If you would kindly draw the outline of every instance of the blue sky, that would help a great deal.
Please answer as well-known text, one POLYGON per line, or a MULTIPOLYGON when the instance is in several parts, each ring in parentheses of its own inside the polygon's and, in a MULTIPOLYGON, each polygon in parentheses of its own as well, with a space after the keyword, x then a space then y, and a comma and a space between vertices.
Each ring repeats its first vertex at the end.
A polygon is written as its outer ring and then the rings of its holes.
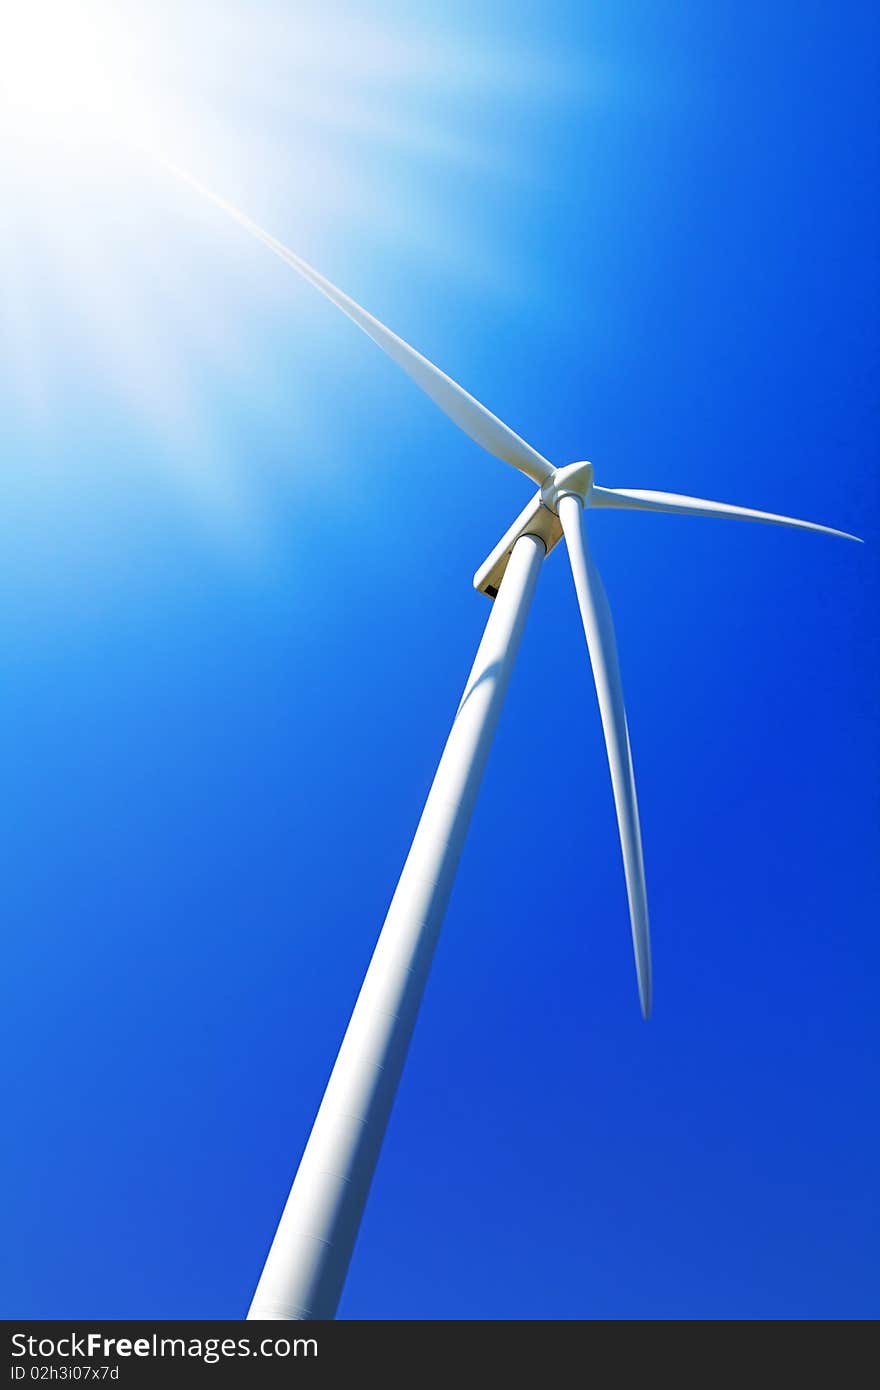
POLYGON ((347 1318, 836 1318, 877 1316, 877 448, 878 32, 874 6, 801 3, 466 5, 445 3, 343 7, 330 34, 317 5, 134 5, 94 10, 94 51, 128 55, 130 77, 96 109, 71 111, 17 93, 0 123, 0 409, 4 479, 0 526, 5 999, 2 1026, 12 1096, 3 1151, 5 1317, 236 1317, 244 1315, 489 610, 470 577, 529 495, 530 484, 462 437, 352 326, 255 243, 137 151, 146 136, 304 255, 481 398, 556 464, 590 457, 601 483, 696 493, 822 521, 865 536, 865 547, 771 528, 647 515, 594 515, 590 534, 615 614, 639 789, 654 943, 655 1016, 640 1021, 607 765, 571 579, 561 550, 544 567, 339 1314, 347 1318))

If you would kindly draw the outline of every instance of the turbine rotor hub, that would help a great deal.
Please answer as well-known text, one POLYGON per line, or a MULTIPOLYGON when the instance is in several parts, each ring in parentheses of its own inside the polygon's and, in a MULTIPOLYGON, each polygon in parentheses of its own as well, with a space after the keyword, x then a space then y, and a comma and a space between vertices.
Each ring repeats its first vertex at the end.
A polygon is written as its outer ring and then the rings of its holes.
POLYGON ((556 514, 558 510, 558 504, 563 496, 575 496, 583 506, 588 506, 593 484, 593 464, 582 460, 554 470, 553 474, 541 485, 541 499, 544 505, 556 514))

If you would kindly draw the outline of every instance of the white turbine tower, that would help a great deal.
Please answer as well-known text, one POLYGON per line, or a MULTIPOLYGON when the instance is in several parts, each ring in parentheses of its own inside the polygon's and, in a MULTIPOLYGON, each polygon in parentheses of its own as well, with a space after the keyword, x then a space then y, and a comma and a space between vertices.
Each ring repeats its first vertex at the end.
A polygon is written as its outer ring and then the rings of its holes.
POLYGON ((641 1010, 647 1020, 652 998, 651 954, 644 865, 633 766, 612 617, 602 582, 589 551, 582 515, 586 509, 634 509, 765 522, 859 540, 845 532, 790 517, 673 493, 598 486, 588 461, 557 468, 434 365, 261 227, 180 169, 167 167, 255 235, 356 323, 471 439, 536 482, 539 489, 475 575, 474 587, 494 601, 492 610, 407 858, 248 1313, 248 1319, 329 1319, 335 1315, 476 797, 543 558, 564 535, 591 662, 607 752, 621 844, 641 1010))

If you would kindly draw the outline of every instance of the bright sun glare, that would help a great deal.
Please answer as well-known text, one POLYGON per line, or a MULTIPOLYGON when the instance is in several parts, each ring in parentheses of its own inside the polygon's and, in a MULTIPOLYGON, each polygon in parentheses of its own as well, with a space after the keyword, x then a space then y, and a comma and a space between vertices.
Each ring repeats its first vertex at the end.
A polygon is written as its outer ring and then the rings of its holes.
MULTIPOLYGON (((178 477, 237 500, 237 483, 226 488, 210 398, 202 399, 198 382, 212 363, 218 379, 241 380, 257 293, 268 323, 282 301, 282 277, 273 271, 260 278, 252 250, 230 239, 229 227, 166 173, 168 162, 188 170, 348 285, 347 263, 383 266, 400 253, 441 275, 487 285, 506 279, 498 245, 480 241, 460 176, 517 188, 520 157, 505 116, 510 100, 536 108, 565 90, 567 68, 559 58, 523 48, 486 50, 416 16, 383 22, 366 0, 327 7, 325 0, 149 0, 0 0, 0 387, 28 421, 51 426, 65 415, 60 390, 89 361, 89 378, 131 406, 140 429, 152 432, 178 477)), ((233 458, 227 471, 249 489, 246 473, 233 458)))
POLYGON ((4 5, 0 25, 0 98, 9 111, 30 126, 88 116, 113 115, 117 118, 126 114, 126 92, 130 87, 129 53, 124 30, 115 23, 112 10, 104 8, 98 17, 90 5, 62 0, 22 0, 4 5))

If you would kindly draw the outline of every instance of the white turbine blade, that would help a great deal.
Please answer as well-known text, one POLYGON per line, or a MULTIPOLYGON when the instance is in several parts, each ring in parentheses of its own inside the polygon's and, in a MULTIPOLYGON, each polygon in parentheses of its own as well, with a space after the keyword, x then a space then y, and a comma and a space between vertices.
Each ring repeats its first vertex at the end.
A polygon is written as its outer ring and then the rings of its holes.
POLYGON ((639 993, 643 1017, 649 1018, 652 998, 652 972, 646 886, 634 774, 612 616, 601 579, 589 553, 582 525, 581 504, 574 496, 568 495, 559 500, 558 511, 569 555, 597 693, 611 777, 624 865, 639 993))
POLYGON ((687 515, 735 518, 809 530, 861 542, 861 538, 820 524, 781 515, 699 498, 653 490, 613 489, 594 486, 590 495, 591 505, 601 508, 635 509, 687 515))
POLYGON ((183 171, 162 158, 161 163, 171 172, 213 203, 263 243, 334 304, 377 344, 464 433, 489 453, 514 466, 540 484, 553 473, 552 465, 526 442, 459 385, 322 275, 234 206, 183 171))

